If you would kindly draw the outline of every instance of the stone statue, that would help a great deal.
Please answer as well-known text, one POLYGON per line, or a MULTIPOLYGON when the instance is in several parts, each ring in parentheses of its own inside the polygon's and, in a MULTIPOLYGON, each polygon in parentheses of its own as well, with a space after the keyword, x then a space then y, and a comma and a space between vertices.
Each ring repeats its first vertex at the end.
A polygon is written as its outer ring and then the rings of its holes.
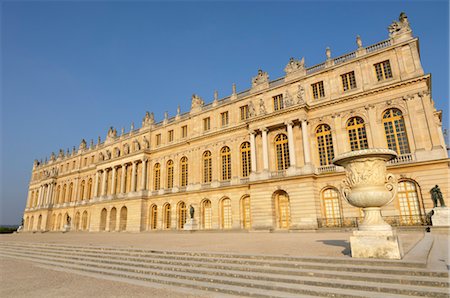
POLYGON ((254 87, 260 84, 267 83, 269 82, 269 77, 268 73, 263 71, 264 70, 259 69, 258 72, 258 74, 254 77, 252 79, 252 87, 254 87))
POLYGON ((214 92, 214 101, 217 101, 218 99, 218 92, 216 89, 214 92))
POLYGON ((168 111, 164 112, 164 121, 167 121, 168 119, 168 112, 166 112, 168 111))
POLYGON ((304 57, 302 57, 302 59, 300 61, 296 59, 291 57, 289 61, 284 70, 286 74, 288 74, 299 70, 303 70, 305 66, 304 63, 304 57))
POLYGON ((126 142, 123 146, 123 150, 124 154, 129 154, 129 146, 126 142))
POLYGON ((403 12, 402 11, 399 17, 399 21, 393 21, 389 27, 388 26, 389 35, 390 37, 394 37, 396 36, 404 33, 408 33, 412 32, 408 19, 405 13, 403 12))
POLYGON ((117 147, 115 147, 114 150, 114 157, 120 157, 120 149, 117 147))
POLYGON ((232 85, 232 94, 235 95, 236 93, 236 85, 234 82, 232 85))
POLYGON ((193 206, 191 204, 190 207, 190 212, 189 210, 190 214, 190 218, 193 219, 194 218, 194 214, 195 210, 193 206))
POLYGON ((143 137, 143 141, 145 149, 149 149, 150 147, 150 146, 149 142, 145 136, 143 137))
POLYGON ((76 151, 76 147, 74 146, 73 145, 72 151, 72 155, 75 155, 76 151))
POLYGON ((446 205, 445 205, 442 193, 438 185, 435 185, 430 191, 432 200, 434 205, 434 207, 438 207, 438 200, 441 207, 446 207, 446 205))
POLYGON ((98 135, 98 140, 96 141, 98 141, 97 145, 100 145, 101 141, 101 137, 99 136, 98 135))
POLYGON ((123 136, 125 132, 125 128, 123 126, 121 129, 121 135, 123 136))
POLYGON ((90 144, 90 149, 93 149, 94 147, 94 141, 95 140, 91 139, 90 144))
POLYGON ((327 60, 331 59, 331 50, 328 46, 326 49, 326 56, 327 60))
POLYGON ((177 115, 179 116, 181 112, 180 105, 178 105, 177 108, 177 115))
POLYGON ((142 123, 142 127, 145 127, 150 125, 154 123, 154 116, 152 112, 151 114, 147 111, 143 119, 142 123))
POLYGON ((134 131, 135 128, 134 123, 134 122, 131 123, 130 132, 134 131))
POLYGON ((134 139, 133 143, 134 145, 134 149, 135 151, 139 151, 141 148, 140 144, 137 139, 134 139))
POLYGON ((79 149, 83 150, 86 149, 86 142, 83 138, 80 144, 79 149))
POLYGON ((266 113, 266 111, 264 101, 261 97, 260 99, 259 106, 259 115, 265 115, 266 113))
POLYGON ((293 105, 293 100, 288 90, 286 88, 285 93, 283 97, 285 107, 289 107, 293 105))
POLYGON ((108 150, 106 150, 106 155, 108 160, 111 159, 111 152, 108 150))
POLYGON ((358 48, 362 48, 362 41, 360 36, 358 35, 357 34, 356 41, 358 48))
POLYGON ((107 136, 109 138, 111 138, 116 137, 117 133, 115 129, 111 126, 108 131, 107 136))
POLYGON ((99 154, 99 160, 102 161, 105 159, 104 156, 104 155, 101 151, 99 154))
POLYGON ((191 110, 197 108, 199 108, 203 107, 204 103, 203 99, 196 94, 194 94, 192 95, 191 104, 191 110))
POLYGON ((68 214, 66 220, 67 225, 69 225, 70 227, 71 222, 71 218, 68 214))
POLYGON ((298 104, 302 104, 305 103, 305 91, 302 85, 298 85, 297 98, 297 102, 298 104))
POLYGON ((255 107, 254 106, 252 101, 251 100, 248 104, 248 111, 249 117, 255 117, 256 115, 255 107))
POLYGON ((63 158, 64 156, 64 152, 61 148, 59 151, 58 158, 59 160, 59 158, 63 158))

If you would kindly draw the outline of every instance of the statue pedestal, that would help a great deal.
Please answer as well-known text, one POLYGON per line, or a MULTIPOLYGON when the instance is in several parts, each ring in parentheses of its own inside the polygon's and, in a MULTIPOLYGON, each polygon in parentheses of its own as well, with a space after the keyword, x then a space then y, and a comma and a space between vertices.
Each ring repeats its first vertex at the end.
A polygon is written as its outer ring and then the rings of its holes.
POLYGON ((190 219, 187 219, 183 229, 186 230, 198 230, 198 224, 196 220, 192 218, 188 218, 190 219))
POLYGON ((63 232, 67 232, 70 231, 70 226, 71 225, 65 224, 63 228, 63 232))
POLYGON ((449 227, 450 225, 450 208, 448 207, 436 207, 434 208, 433 209, 433 214, 431 218, 432 224, 432 226, 441 227, 449 227))
POLYGON ((398 237, 394 231, 387 230, 383 231, 354 231, 352 236, 350 237, 351 251, 352 257, 357 258, 366 258, 389 259, 401 259, 403 256, 403 252, 398 237))

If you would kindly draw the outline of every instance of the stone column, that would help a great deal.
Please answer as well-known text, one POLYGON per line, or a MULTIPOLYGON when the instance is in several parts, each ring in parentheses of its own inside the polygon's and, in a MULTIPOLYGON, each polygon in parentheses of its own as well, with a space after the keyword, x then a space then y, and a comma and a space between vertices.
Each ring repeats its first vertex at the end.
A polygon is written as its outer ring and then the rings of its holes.
POLYGON ((45 200, 44 205, 48 205, 51 197, 50 196, 51 193, 50 188, 51 188, 49 183, 48 185, 47 183, 47 194, 45 200))
POLYGON ((107 175, 107 171, 108 170, 104 169, 102 175, 101 193, 102 196, 106 195, 106 183, 107 175))
POLYGON ((44 186, 40 186, 39 196, 38 199, 38 203, 37 205, 38 207, 41 206, 44 193, 44 186))
POLYGON ((95 175, 94 184, 94 194, 93 192, 94 197, 100 196, 99 195, 98 183, 99 175, 99 171, 97 171, 95 175))
POLYGON ((116 173, 117 169, 114 165, 112 168, 112 173, 111 190, 111 194, 115 194, 116 182, 116 173))
POLYGON ((131 192, 137 191, 136 190, 136 162, 134 161, 132 162, 131 185, 131 189, 130 187, 131 192))
POLYGON ((121 182, 121 191, 119 192, 124 193, 125 193, 125 183, 126 173, 126 169, 127 165, 125 164, 122 165, 121 182))
POLYGON ((305 119, 301 121, 302 136, 303 146, 304 158, 305 164, 310 164, 311 162, 311 155, 310 150, 309 135, 307 122, 305 119))
POLYGON ((292 130, 293 123, 292 121, 288 121, 284 124, 287 126, 288 140, 288 145, 290 161, 290 167, 296 168, 296 159, 294 143, 293 128, 292 130))
POLYGON ((256 171, 256 150, 255 145, 256 147, 255 140, 255 132, 253 131, 251 132, 250 133, 250 142, 251 164, 251 172, 255 173, 256 171))
POLYGON ((141 179, 141 190, 145 190, 147 189, 146 185, 147 177, 147 162, 148 160, 145 156, 142 160, 142 164, 141 179))
POLYGON ((49 205, 51 203, 53 191, 54 185, 53 181, 52 183, 49 184, 48 192, 47 196, 47 200, 46 204, 49 205))
POLYGON ((263 128, 262 131, 263 153, 263 169, 264 171, 268 171, 269 169, 269 164, 268 149, 268 145, 267 136, 268 130, 267 128, 263 128))

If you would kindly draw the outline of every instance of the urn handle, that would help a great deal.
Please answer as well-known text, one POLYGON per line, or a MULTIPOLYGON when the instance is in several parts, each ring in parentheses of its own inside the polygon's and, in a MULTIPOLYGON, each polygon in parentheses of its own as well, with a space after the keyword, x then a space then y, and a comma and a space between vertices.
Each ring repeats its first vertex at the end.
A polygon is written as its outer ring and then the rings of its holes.
POLYGON ((349 203, 348 197, 351 191, 350 187, 346 185, 342 186, 341 185, 341 189, 340 191, 345 201, 349 204, 353 206, 350 202, 349 203))
POLYGON ((388 173, 386 176, 386 181, 385 186, 388 191, 391 192, 392 196, 388 203, 386 205, 392 202, 396 196, 397 194, 398 187, 397 180, 394 174, 388 173))

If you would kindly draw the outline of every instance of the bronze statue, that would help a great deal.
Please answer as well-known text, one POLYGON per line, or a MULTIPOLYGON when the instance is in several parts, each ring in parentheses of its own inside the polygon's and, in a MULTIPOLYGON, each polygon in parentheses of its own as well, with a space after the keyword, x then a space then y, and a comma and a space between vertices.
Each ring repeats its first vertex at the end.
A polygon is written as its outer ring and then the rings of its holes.
POLYGON ((430 190, 432 200, 433 200, 434 207, 438 207, 438 200, 441 207, 446 207, 444 201, 442 193, 438 185, 437 185, 430 190))
POLYGON ((193 206, 191 204, 190 206, 190 218, 193 219, 194 217, 194 211, 195 211, 193 206))

